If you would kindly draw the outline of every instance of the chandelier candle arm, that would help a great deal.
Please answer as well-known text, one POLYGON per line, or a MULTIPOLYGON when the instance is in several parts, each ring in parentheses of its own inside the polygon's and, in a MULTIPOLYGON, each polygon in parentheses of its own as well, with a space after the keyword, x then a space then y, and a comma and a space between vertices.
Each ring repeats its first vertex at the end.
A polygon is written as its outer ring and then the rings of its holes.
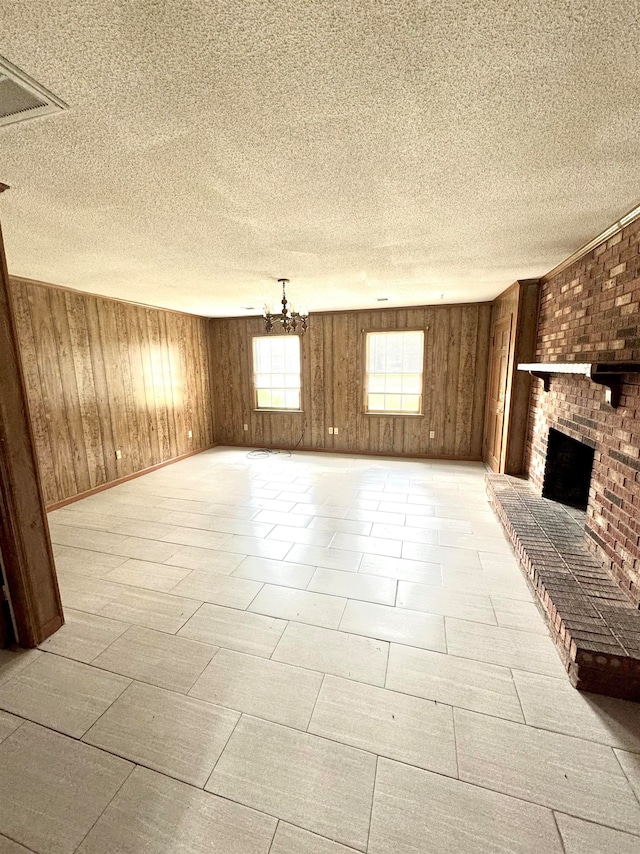
POLYGON ((298 311, 293 305, 289 305, 287 299, 285 289, 290 280, 282 278, 277 281, 282 284, 282 311, 278 314, 274 313, 270 304, 265 304, 264 307, 263 319, 265 320, 265 329, 267 333, 272 332, 276 324, 280 324, 280 328, 287 333, 299 331, 303 334, 308 327, 308 311, 305 309, 298 311))

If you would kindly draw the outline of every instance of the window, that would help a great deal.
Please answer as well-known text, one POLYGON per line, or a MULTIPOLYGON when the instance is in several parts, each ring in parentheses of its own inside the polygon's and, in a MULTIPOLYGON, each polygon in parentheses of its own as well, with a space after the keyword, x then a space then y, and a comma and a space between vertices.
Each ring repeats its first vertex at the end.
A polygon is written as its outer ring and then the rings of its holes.
POLYGON ((365 411, 373 413, 420 414, 422 410, 424 339, 424 331, 395 331, 391 332, 372 332, 366 335, 365 411))
POLYGON ((256 409, 283 410, 301 410, 301 401, 300 338, 296 335, 290 336, 278 335, 276 336, 257 336, 253 338, 253 362, 255 397, 256 409))

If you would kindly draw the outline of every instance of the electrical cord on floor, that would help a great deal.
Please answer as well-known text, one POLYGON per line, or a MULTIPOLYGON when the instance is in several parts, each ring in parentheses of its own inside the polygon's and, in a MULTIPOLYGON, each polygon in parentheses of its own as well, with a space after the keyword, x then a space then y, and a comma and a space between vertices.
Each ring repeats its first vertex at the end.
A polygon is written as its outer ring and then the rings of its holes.
POLYGON ((306 429, 306 423, 305 421, 300 438, 296 444, 290 449, 256 448, 246 454, 247 459, 252 459, 265 458, 274 455, 279 455, 283 454, 290 458, 293 451, 295 451, 300 445, 304 437, 306 429))

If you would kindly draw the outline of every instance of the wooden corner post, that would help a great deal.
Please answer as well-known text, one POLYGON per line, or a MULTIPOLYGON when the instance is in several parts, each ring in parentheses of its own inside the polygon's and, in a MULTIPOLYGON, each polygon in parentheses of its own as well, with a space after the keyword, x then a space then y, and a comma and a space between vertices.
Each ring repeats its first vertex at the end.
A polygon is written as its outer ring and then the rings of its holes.
MULTIPOLYGON (((8 273, 0 229, 0 549, 16 643, 24 647, 33 647, 57 630, 64 622, 37 462, 10 298, 8 273)), ((9 188, 0 183, 0 194, 9 188)))

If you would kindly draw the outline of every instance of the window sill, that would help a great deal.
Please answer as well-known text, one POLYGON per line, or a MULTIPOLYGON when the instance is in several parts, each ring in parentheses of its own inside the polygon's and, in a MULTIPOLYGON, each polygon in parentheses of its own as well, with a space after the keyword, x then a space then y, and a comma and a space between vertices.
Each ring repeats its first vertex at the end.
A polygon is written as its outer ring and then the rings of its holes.
POLYGON ((282 409, 278 408, 274 409, 262 408, 254 408, 252 412, 261 413, 267 413, 271 414, 276 413, 286 414, 299 413, 303 413, 305 410, 297 409, 282 409))
POLYGON ((398 417, 421 418, 425 417, 425 413, 406 413, 396 412, 374 411, 365 411, 364 414, 366 416, 383 417, 398 417))

